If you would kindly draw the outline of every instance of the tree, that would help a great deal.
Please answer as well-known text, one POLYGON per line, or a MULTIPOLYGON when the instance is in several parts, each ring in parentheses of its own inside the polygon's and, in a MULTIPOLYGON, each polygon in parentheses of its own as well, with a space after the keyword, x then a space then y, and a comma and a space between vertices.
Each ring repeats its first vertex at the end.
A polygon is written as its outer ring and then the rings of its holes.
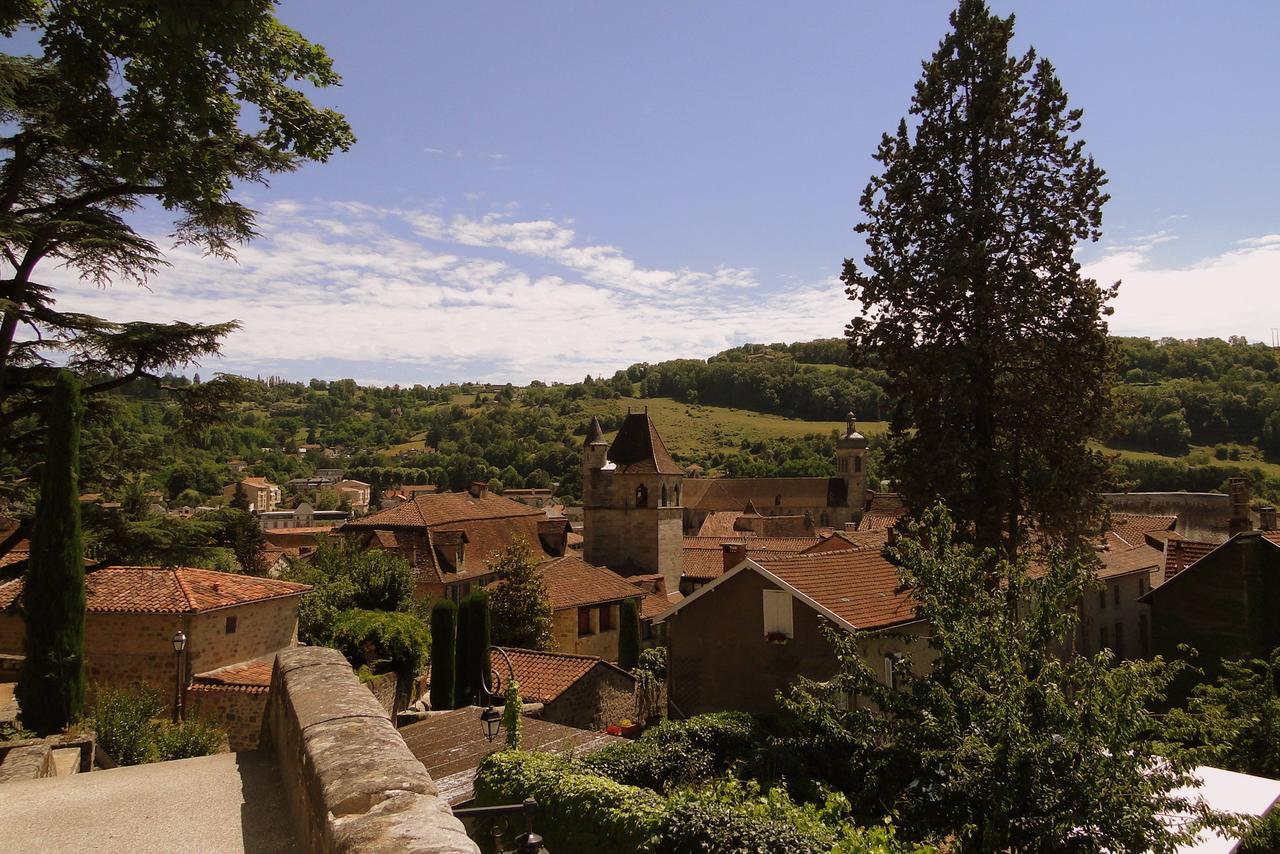
POLYGON ((257 518, 245 510, 232 506, 222 511, 223 539, 232 550, 242 571, 250 575, 261 576, 266 574, 268 568, 265 557, 266 536, 257 518))
POLYGON ((67 371, 58 373, 49 402, 46 424, 47 444, 39 503, 20 607, 26 627, 25 658, 16 691, 21 708, 24 726, 44 735, 60 732, 81 717, 86 686, 84 650, 84 628, 86 600, 79 500, 79 431, 83 412, 77 380, 67 371))
MULTIPOLYGON (((35 278, 38 265, 47 259, 63 263, 97 285, 130 280, 142 285, 164 262, 160 248, 126 222, 126 215, 148 200, 176 214, 175 239, 229 258, 235 246, 254 236, 254 212, 231 196, 236 184, 267 183, 269 177, 348 148, 355 138, 341 114, 314 106, 293 81, 324 88, 340 82, 326 53, 275 19, 271 0, 227 4, 125 2, 106 0, 66 3, 31 1, 7 4, 0 14, 0 34, 29 28, 39 34, 40 56, 0 55, 0 118, 6 130, 0 141, 0 259, 12 269, 0 284, 0 448, 25 455, 39 429, 33 422, 53 383, 52 351, 93 382, 82 389, 89 396, 145 377, 159 384, 162 373, 219 352, 220 340, 238 324, 118 322, 55 310, 52 288, 35 278), (19 326, 35 331, 28 341, 15 339, 19 326)), ((181 391, 184 398, 208 404, 237 392, 238 383, 219 377, 181 391)))
POLYGON ((238 480, 235 485, 235 488, 232 499, 229 504, 230 507, 236 509, 246 512, 250 510, 250 504, 244 486, 243 480, 238 480))
POLYGON ((488 661, 487 651, 491 643, 491 620, 488 591, 479 588, 460 603, 458 627, 458 658, 456 698, 459 704, 478 702, 483 680, 487 675, 488 661))
POLYGON ((1169 851, 1204 826, 1226 826, 1229 821, 1173 791, 1192 782, 1193 755, 1158 740, 1162 722, 1150 711, 1181 667, 1161 660, 1116 662, 1108 650, 1092 658, 1061 655, 1079 620, 1075 605, 1092 579, 1092 566, 1076 552, 1057 549, 1046 558, 1043 575, 1029 576, 1026 556, 1012 563, 955 543, 955 528, 944 507, 927 509, 919 526, 908 523, 890 553, 928 631, 929 660, 914 661, 908 656, 894 663, 894 688, 861 654, 870 634, 828 631, 840 664, 836 676, 825 684, 801 678, 783 700, 796 717, 799 735, 788 745, 814 773, 839 787, 865 813, 896 814, 899 829, 908 839, 953 841, 959 851, 1054 850, 1169 851), (1170 828, 1161 817, 1182 813, 1191 818, 1184 828, 1170 828))
POLYGON ((846 330, 855 364, 874 360, 886 372, 892 437, 886 458, 895 480, 915 510, 941 498, 976 544, 1015 553, 1030 522, 1046 535, 1073 535, 1093 528, 1099 511, 1094 492, 1105 471, 1105 459, 1086 444, 1107 427, 1113 366, 1103 319, 1117 290, 1083 277, 1073 255, 1076 241, 1099 239, 1105 179, 1077 137, 1082 111, 1072 108, 1051 64, 1031 50, 1019 57, 1008 54, 1015 19, 994 17, 983 0, 962 0, 950 18, 952 28, 924 68, 909 109, 913 122, 901 121, 894 135, 884 134, 875 156, 884 171, 871 179, 860 200, 867 252, 862 265, 846 259, 842 277, 850 297, 862 306, 846 330))
POLYGON ((1197 685, 1192 691, 1185 708, 1173 709, 1166 720, 1166 733, 1170 739, 1200 753, 1203 763, 1243 773, 1272 778, 1280 777, 1280 648, 1267 659, 1222 661, 1223 673, 1216 682, 1197 685))
POLYGON ((433 710, 453 709, 455 702, 456 624, 458 609, 456 604, 449 600, 439 600, 432 608, 430 621, 431 625, 431 679, 429 689, 430 703, 433 710))
POLYGON ((527 539, 518 536, 491 560, 489 567, 496 577, 496 583, 491 587, 490 602, 494 642, 498 645, 537 650, 551 650, 554 646, 552 634, 552 610, 545 582, 534 563, 532 549, 527 539))
POLYGON ((618 665, 629 672, 635 669, 639 659, 639 637, 640 631, 639 614, 635 598, 622 600, 620 607, 619 638, 618 665))
POLYGON ((470 596, 461 599, 458 604, 455 633, 456 641, 455 649, 454 694, 455 705, 462 706, 472 702, 469 680, 468 664, 471 657, 470 646, 470 624, 472 608, 472 601, 470 596))

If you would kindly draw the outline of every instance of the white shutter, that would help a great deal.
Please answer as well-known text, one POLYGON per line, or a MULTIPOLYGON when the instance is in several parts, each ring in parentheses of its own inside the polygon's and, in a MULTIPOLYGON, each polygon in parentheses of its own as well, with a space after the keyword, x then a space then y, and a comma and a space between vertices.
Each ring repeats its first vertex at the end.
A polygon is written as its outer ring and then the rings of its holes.
POLYGON ((780 634, 789 638, 793 637, 792 597, 787 591, 779 590, 764 590, 763 595, 763 626, 765 635, 780 634))

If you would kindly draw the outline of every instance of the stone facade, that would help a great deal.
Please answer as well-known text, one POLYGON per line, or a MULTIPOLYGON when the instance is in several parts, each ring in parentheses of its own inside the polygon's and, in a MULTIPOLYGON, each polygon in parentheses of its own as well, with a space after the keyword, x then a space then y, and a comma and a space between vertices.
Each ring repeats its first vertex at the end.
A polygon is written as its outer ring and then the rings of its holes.
POLYGON ((202 684, 196 683, 188 688, 184 702, 184 718, 189 719, 200 719, 210 721, 227 732, 227 749, 232 751, 253 750, 259 746, 263 718, 268 698, 266 687, 256 688, 240 686, 202 684))
POLYGON ((1111 649, 1119 660, 1149 658, 1152 654, 1152 639, 1150 607, 1137 599, 1153 587, 1152 572, 1136 572, 1103 580, 1101 589, 1087 591, 1081 599, 1077 646, 1077 651, 1091 657, 1104 648, 1111 649))
MULTIPOLYGON (((794 636, 784 643, 773 643, 764 636, 763 591, 780 589, 756 572, 745 571, 722 583, 711 595, 705 595, 668 617, 668 688, 671 706, 684 716, 726 710, 739 710, 759 714, 777 714, 780 710, 774 695, 800 676, 820 681, 829 679, 837 671, 837 662, 820 626, 828 621, 798 599, 792 599, 794 636)), ((895 631, 913 636, 908 642, 887 635, 868 639, 864 645, 864 658, 879 674, 885 671, 885 656, 909 653, 917 670, 928 667, 932 661, 921 622, 895 627, 895 631)))
POLYGON ((584 560, 593 565, 606 566, 622 574, 662 573, 671 589, 677 589, 680 579, 683 538, 683 509, 681 505, 681 477, 655 474, 621 474, 609 469, 589 468, 584 471, 584 560))
POLYGON ((565 608, 553 612, 552 631, 556 652, 596 656, 609 661, 617 662, 619 645, 619 603, 607 603, 600 605, 592 605, 579 608, 565 608), (579 611, 587 611, 591 630, 589 634, 579 634, 580 619, 579 611), (600 629, 604 610, 608 612, 608 623, 612 628, 600 629))
POLYGON ((601 730, 604 726, 636 717, 635 679, 621 670, 603 665, 598 665, 549 703, 545 704, 541 718, 546 721, 586 730, 601 730))

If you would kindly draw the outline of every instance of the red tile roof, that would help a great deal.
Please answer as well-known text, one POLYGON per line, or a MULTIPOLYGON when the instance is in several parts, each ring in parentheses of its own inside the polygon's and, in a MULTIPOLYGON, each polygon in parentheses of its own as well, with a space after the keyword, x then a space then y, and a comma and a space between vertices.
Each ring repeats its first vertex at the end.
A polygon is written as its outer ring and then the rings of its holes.
POLYGON ((537 566, 546 584, 550 601, 554 610, 617 601, 642 595, 638 589, 621 576, 605 568, 594 566, 573 555, 545 561, 537 566))
POLYGON ((1164 555, 1162 551, 1147 545, 1145 541, 1140 540, 1140 544, 1131 546, 1115 532, 1108 532, 1105 536, 1105 546, 1097 552, 1102 564, 1097 573, 1098 578, 1106 579, 1141 571, 1154 571, 1159 569, 1164 561, 1164 555))
MULTIPOLYGON (((163 613, 180 613, 211 610, 253 602, 300 595, 310 590, 311 585, 186 567, 127 567, 113 566, 99 568, 86 573, 86 597, 88 612, 163 613)), ((21 592, 23 581, 19 578, 0 584, 0 608, 10 607, 21 592)))
MULTIPOLYGON (((511 648, 503 648, 510 660, 515 677, 519 684, 521 697, 526 702, 550 703, 554 701, 573 685, 597 667, 609 668, 625 676, 629 679, 635 679, 620 668, 597 657, 511 648)), ((506 670, 505 663, 497 652, 491 652, 491 660, 494 671, 505 676, 506 670)))
POLYGON ((394 507, 345 523, 342 530, 413 528, 430 527, 479 520, 489 520, 522 517, 545 517, 543 511, 490 492, 479 498, 467 492, 454 493, 422 494, 394 507))
POLYGON ((1144 543, 1147 534, 1154 533, 1172 531, 1177 521, 1177 515, 1160 515, 1111 513, 1111 529, 1130 545, 1135 546, 1144 543))
POLYGON ((639 615, 642 620, 652 619, 683 598, 680 593, 676 592, 667 596, 650 593, 645 595, 641 601, 639 615))
POLYGON ((833 552, 773 558, 752 558, 765 570, 857 629, 875 629, 915 620, 915 603, 909 593, 901 590, 896 568, 876 550, 843 550, 833 552))
POLYGON ((730 538, 716 537, 685 537, 683 542, 682 563, 682 575, 693 580, 709 580, 719 577, 724 572, 723 544, 728 542, 745 543, 748 557, 753 557, 759 554, 798 554, 820 542, 817 537, 775 538, 763 537, 744 537, 740 536, 730 538))
POLYGON ((274 662, 274 656, 234 664, 195 675, 192 683, 214 686, 257 688, 266 691, 270 684, 274 662))
POLYGON ((885 529, 874 531, 835 531, 816 544, 806 549, 804 553, 811 553, 863 548, 882 549, 888 544, 888 533, 885 529))
POLYGON ((1166 582, 1174 577, 1217 548, 1221 544, 1181 539, 1177 539, 1167 542, 1164 557, 1164 574, 1166 582))
POLYGON ((624 420, 607 453, 607 460, 614 464, 618 473, 627 474, 647 474, 682 475, 683 471, 672 459, 654 425, 647 413, 630 413, 624 420))

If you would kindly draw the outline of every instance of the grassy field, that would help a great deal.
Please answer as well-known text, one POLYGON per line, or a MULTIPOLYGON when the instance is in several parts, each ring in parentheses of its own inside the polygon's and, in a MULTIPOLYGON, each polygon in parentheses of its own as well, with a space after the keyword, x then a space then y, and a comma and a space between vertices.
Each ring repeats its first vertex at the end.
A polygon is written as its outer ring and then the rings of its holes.
MULTIPOLYGON (((1102 449, 1110 454, 1117 454, 1121 459, 1136 460, 1155 460, 1169 462, 1180 462, 1190 465, 1210 465, 1243 469, 1248 470, 1259 469, 1270 477, 1280 477, 1280 464, 1265 461, 1259 458, 1235 460, 1222 460, 1214 458, 1214 448, 1210 446, 1191 446, 1190 452, 1184 456, 1169 456, 1151 452, 1109 448, 1102 449)), ((1256 455, 1256 450, 1249 450, 1256 455)))
MULTIPOLYGON (((646 407, 669 450, 677 454, 688 455, 713 449, 737 447, 744 439, 748 441, 802 436, 813 433, 823 434, 844 429, 844 421, 807 421, 731 408, 681 403, 669 398, 634 399, 622 398, 615 400, 583 400, 585 415, 625 415, 629 409, 642 412, 646 407)), ((416 435, 408 442, 392 446, 391 453, 423 449, 425 435, 416 435)), ((868 436, 884 433, 887 425, 883 422, 859 422, 859 431, 868 436)), ((474 400, 474 395, 457 395, 453 402, 468 405, 474 400)))

